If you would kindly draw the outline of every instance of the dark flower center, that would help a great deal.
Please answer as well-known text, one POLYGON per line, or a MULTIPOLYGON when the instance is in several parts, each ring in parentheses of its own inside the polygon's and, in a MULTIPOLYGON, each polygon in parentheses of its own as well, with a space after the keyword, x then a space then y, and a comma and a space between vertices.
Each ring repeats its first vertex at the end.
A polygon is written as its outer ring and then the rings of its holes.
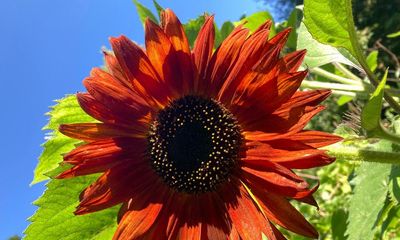
POLYGON ((217 185, 227 180, 235 165, 238 155, 242 139, 239 127, 236 120, 231 113, 218 102, 212 99, 207 99, 195 96, 186 96, 172 102, 160 112, 152 124, 148 138, 149 146, 148 150, 150 157, 152 166, 158 175, 171 187, 181 192, 194 193, 198 193, 211 191, 215 189, 217 185))

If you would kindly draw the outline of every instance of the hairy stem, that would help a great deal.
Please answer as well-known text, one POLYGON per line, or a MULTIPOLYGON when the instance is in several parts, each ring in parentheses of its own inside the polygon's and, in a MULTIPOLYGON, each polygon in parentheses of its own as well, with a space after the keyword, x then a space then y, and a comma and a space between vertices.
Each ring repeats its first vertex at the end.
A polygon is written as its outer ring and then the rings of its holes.
POLYGON ((333 81, 342 83, 347 84, 361 86, 361 82, 358 82, 354 80, 342 77, 317 67, 310 69, 311 72, 318 75, 329 79, 333 81))

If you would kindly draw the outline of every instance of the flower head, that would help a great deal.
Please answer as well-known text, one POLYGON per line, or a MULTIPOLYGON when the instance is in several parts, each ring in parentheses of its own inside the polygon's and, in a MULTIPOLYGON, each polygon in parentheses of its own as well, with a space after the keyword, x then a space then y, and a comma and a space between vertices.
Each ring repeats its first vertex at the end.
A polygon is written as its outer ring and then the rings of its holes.
POLYGON ((292 169, 305 169, 330 164, 334 159, 318 148, 337 142, 340 138, 323 132, 302 130, 308 121, 324 108, 317 105, 329 95, 330 91, 296 91, 308 71, 297 71, 306 51, 297 51, 281 58, 280 54, 291 30, 285 30, 268 40, 271 24, 269 20, 251 34, 248 29, 238 26, 214 52, 214 26, 213 17, 207 17, 192 50, 180 22, 171 10, 164 10, 161 27, 147 19, 145 26, 145 50, 125 37, 111 38, 112 52, 105 52, 106 69, 95 68, 84 82, 88 93, 78 93, 77 98, 83 110, 100 122, 94 123, 65 124, 60 126, 60 131, 65 135, 85 142, 64 156, 64 162, 72 164, 72 168, 60 174, 59 179, 95 173, 102 173, 98 180, 83 191, 75 214, 86 214, 121 204, 115 239, 261 239, 263 234, 270 239, 284 239, 274 224, 304 236, 316 238, 319 234, 290 203, 290 199, 316 205, 313 195, 318 186, 310 187, 306 180, 296 174, 292 169))

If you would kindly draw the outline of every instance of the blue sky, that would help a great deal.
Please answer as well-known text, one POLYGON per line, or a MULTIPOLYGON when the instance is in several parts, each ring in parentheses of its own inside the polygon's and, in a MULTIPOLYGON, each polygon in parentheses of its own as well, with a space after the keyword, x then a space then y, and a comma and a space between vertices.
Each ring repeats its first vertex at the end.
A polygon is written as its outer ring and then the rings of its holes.
MULTIPOLYGON (((106 1, 108 0, 4 0, 0 9, 0 45, 2 49, 0 56, 0 100, 1 104, 0 119, 1 132, 0 143, 2 167, 0 178, 2 185, 0 201, 0 240, 5 239, 16 234, 20 236, 28 224, 26 220, 36 209, 31 203, 40 196, 44 189, 44 184, 39 184, 29 187, 41 148, 40 144, 44 141, 44 134, 40 129, 46 124, 47 118, 44 114, 55 99, 61 98, 66 94, 83 91, 82 80, 89 72, 91 68, 102 64, 101 46, 109 46, 108 37, 124 34, 139 43, 143 43, 143 30, 131 0, 106 1)), ((236 20, 244 13, 250 14, 263 8, 253 0, 206 0, 189 2, 181 0, 159 0, 161 6, 172 8, 180 18, 184 22, 205 12, 214 13, 218 25, 227 20, 236 20)), ((141 0, 145 5, 150 6, 151 0, 141 0)))

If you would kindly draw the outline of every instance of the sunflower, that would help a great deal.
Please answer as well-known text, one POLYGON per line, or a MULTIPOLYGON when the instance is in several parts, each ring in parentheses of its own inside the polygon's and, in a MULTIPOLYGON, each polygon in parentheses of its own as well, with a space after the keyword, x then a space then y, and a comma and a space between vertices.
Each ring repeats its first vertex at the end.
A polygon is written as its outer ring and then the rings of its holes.
POLYGON ((145 24, 145 50, 124 36, 110 39, 113 52, 105 52, 106 69, 95 68, 83 82, 88 92, 76 94, 82 110, 100 122, 60 125, 60 131, 66 135, 84 142, 64 156, 64 163, 72 164, 72 168, 61 173, 57 178, 67 178, 96 173, 103 174, 80 194, 80 203, 74 214, 85 214, 122 204, 118 216, 118 226, 113 239, 240 239, 249 240, 262 239, 263 234, 269 239, 285 239, 274 224, 301 235, 312 238, 318 238, 317 230, 288 202, 292 199, 314 205, 318 205, 312 195, 319 186, 311 187, 306 180, 296 174, 291 169, 305 169, 330 164, 334 159, 318 148, 337 142, 340 138, 323 132, 302 130, 308 121, 324 108, 318 104, 331 93, 325 90, 307 91, 297 91, 308 71, 297 71, 306 51, 296 51, 281 58, 280 53, 290 33, 289 29, 282 31, 272 38, 268 39, 272 22, 267 21, 251 34, 242 26, 236 27, 214 52, 214 16, 207 17, 191 50, 181 23, 173 12, 168 9, 161 14, 161 27, 148 19, 145 24))

